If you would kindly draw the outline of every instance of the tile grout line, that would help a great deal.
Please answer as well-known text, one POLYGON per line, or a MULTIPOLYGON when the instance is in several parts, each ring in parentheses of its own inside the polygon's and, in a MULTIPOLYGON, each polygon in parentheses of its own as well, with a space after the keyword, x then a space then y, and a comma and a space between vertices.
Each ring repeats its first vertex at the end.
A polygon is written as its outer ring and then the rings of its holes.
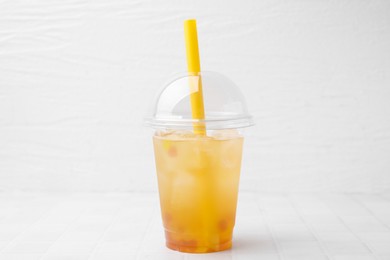
MULTIPOLYGON (((67 225, 65 229, 59 237, 53 241, 52 240, 52 245, 48 248, 47 249, 45 253, 44 253, 40 259, 41 260, 48 255, 48 253, 55 243, 59 241, 70 228, 71 226, 74 222, 76 220, 88 209, 86 208, 85 208, 79 212, 81 213, 79 214, 67 225)), ((68 201, 69 199, 65 200, 63 201, 68 201)))
MULTIPOLYGON (((377 221, 383 225, 388 229, 390 230, 389 226, 385 223, 380 220, 367 206, 356 198, 355 198, 351 195, 345 195, 348 197, 353 201, 357 203, 359 205, 366 209, 377 221)), ((370 251, 372 251, 371 247, 368 243, 364 243, 366 247, 368 247, 370 251)), ((373 252, 373 256, 374 255, 376 259, 376 253, 373 252)), ((380 195, 379 197, 381 197, 380 195)), ((360 241, 360 238, 359 239, 360 241)))
POLYGON ((147 238, 147 234, 148 234, 152 227, 153 222, 153 218, 156 211, 156 207, 154 207, 149 218, 148 224, 143 235, 142 239, 141 239, 142 241, 138 247, 136 254, 136 258, 134 259, 140 259, 141 250, 147 238))
POLYGON ((52 210, 53 210, 53 205, 52 207, 42 214, 37 220, 32 223, 23 231, 18 234, 15 238, 10 240, 5 247, 4 247, 0 250, 0 254, 6 253, 4 251, 11 245, 15 242, 18 241, 19 238, 28 231, 40 221, 49 215, 52 210))
POLYGON ((367 207, 364 203, 355 198, 351 195, 345 195, 348 197, 353 201, 355 202, 367 210, 378 222, 385 226, 388 230, 389 231, 390 231, 390 227, 385 223, 378 218, 377 217, 372 210, 367 207))
MULTIPOLYGON (((374 252, 372 252, 371 248, 362 240, 360 238, 345 222, 338 214, 336 214, 335 210, 334 210, 330 207, 329 207, 328 203, 325 202, 321 200, 321 202, 327 206, 335 215, 339 221, 343 224, 350 233, 352 233, 355 238, 364 245, 365 248, 369 251, 371 255, 375 256, 374 252)), ((344 193, 338 193, 341 194, 344 196, 346 196, 346 194, 344 193)))
POLYGON ((254 199, 256 203, 258 210, 259 208, 259 213, 263 218, 266 224, 268 230, 275 245, 277 250, 277 254, 280 259, 280 260, 284 260, 285 259, 283 251, 281 247, 281 246, 276 238, 276 236, 272 229, 269 220, 268 222, 268 217, 261 207, 260 204, 260 202, 257 197, 260 194, 256 193, 253 193, 254 199))
POLYGON ((286 196, 290 202, 292 206, 297 213, 299 217, 305 225, 314 236, 319 244, 322 251, 323 251, 324 255, 327 259, 332 259, 330 252, 329 252, 317 233, 311 225, 312 224, 307 223, 307 222, 303 216, 300 209, 293 200, 289 194, 288 196, 286 196))
POLYGON ((103 239, 107 233, 109 229, 112 225, 120 216, 120 214, 119 213, 123 206, 124 202, 122 202, 118 209, 117 209, 115 214, 111 221, 104 230, 102 234, 98 240, 97 239, 96 244, 94 247, 91 251, 89 256, 87 260, 89 260, 93 258, 97 252, 97 249, 98 247, 101 243, 103 239))

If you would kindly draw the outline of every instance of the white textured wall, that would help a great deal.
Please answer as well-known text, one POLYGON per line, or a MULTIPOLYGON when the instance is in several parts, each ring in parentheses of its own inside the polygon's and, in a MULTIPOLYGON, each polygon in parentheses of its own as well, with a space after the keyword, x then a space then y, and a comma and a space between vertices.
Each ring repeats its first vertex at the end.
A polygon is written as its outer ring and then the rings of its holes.
POLYGON ((99 1, 0 1, 0 190, 107 191, 155 190, 156 186, 152 153, 151 131, 142 127, 142 118, 147 108, 150 97, 171 74, 186 69, 182 23, 185 18, 197 18, 203 69, 224 72, 240 86, 258 125, 247 132, 241 188, 248 190, 275 191, 381 191, 390 189, 390 1, 349 0, 345 1, 221 1, 140 1, 121 0, 99 1))

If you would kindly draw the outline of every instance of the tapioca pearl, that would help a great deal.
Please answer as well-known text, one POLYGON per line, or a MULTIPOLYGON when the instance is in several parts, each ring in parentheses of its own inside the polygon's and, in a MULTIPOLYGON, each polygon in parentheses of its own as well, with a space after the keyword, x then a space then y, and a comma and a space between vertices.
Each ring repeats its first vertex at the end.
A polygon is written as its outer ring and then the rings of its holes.
POLYGON ((227 229, 228 225, 228 221, 224 219, 222 221, 221 219, 218 223, 218 229, 221 231, 225 231, 227 229))
POLYGON ((182 246, 191 247, 196 247, 198 243, 196 239, 195 241, 194 239, 192 240, 184 240, 180 241, 180 243, 182 246))
POLYGON ((177 155, 177 148, 175 146, 171 145, 168 150, 168 154, 172 157, 176 157, 177 155))

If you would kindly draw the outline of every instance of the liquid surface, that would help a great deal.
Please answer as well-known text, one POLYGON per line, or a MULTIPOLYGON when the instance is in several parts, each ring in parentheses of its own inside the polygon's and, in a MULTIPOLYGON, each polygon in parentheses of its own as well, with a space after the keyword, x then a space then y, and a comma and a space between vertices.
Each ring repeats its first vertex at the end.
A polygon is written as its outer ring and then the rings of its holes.
POLYGON ((212 136, 199 136, 189 132, 181 132, 173 131, 156 133, 154 137, 154 146, 162 215, 166 236, 167 246, 172 249, 185 252, 210 252, 224 250, 231 247, 232 234, 235 221, 238 188, 240 172, 243 138, 234 130, 213 132, 212 136))

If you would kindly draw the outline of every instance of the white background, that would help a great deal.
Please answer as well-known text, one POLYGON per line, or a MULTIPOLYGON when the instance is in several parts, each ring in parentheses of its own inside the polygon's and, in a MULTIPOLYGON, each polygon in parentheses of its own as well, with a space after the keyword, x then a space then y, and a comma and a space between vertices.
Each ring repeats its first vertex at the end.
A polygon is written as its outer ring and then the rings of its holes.
POLYGON ((153 191, 157 190, 151 139, 152 131, 142 127, 142 120, 152 96, 171 74, 186 70, 182 20, 190 18, 197 18, 200 46, 202 69, 225 73, 240 86, 258 125, 247 131, 240 190, 261 191, 390 191, 390 1, 207 1, 119 1, 26 1, 0 1, 0 191, 153 191))

